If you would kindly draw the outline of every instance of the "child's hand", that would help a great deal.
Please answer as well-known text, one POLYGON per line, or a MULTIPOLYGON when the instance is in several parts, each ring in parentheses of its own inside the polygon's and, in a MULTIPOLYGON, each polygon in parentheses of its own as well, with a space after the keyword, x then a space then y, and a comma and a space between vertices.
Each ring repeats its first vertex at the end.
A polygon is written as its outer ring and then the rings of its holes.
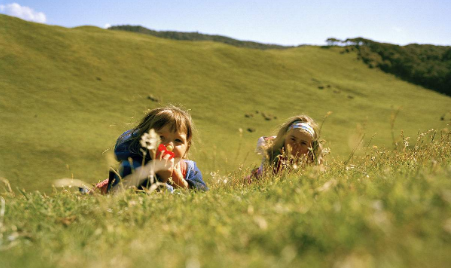
POLYGON ((162 149, 166 149, 163 145, 159 145, 164 147, 165 148, 158 148, 160 153, 159 155, 157 151, 157 158, 155 167, 157 172, 156 173, 164 183, 168 182, 169 178, 171 178, 174 185, 179 187, 186 188, 188 187, 188 183, 186 181, 183 177, 182 172, 180 166, 180 161, 175 162, 174 156, 173 152, 166 150, 162 149))
POLYGON ((174 186, 184 188, 188 188, 188 183, 184 178, 181 169, 181 162, 179 161, 178 163, 174 165, 172 176, 171 178, 172 180, 171 184, 174 186))
POLYGON ((170 176, 171 178, 174 171, 175 164, 175 160, 171 154, 167 153, 166 152, 166 147, 162 144, 158 147, 158 151, 157 151, 155 164, 156 174, 158 174, 160 178, 165 184, 168 180, 170 176))

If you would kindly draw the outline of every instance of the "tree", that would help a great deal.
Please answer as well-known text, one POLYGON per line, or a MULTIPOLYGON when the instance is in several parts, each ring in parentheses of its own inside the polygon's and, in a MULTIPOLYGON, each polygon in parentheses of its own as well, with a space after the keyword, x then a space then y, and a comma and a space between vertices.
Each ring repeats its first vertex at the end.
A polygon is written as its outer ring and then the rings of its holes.
POLYGON ((326 41, 328 45, 328 46, 332 46, 339 45, 337 44, 342 42, 342 41, 338 39, 331 37, 332 38, 328 38, 326 41))

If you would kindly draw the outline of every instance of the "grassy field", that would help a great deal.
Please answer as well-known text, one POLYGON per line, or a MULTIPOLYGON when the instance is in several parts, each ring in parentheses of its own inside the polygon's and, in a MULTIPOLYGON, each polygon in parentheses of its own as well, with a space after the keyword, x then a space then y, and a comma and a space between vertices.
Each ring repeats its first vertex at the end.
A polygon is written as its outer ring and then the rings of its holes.
POLYGON ((56 189, 50 194, 21 192, 10 189, 6 181, 1 183, 0 208, 0 267, 202 267, 447 267, 451 260, 451 143, 449 131, 432 131, 410 139, 404 137, 396 150, 384 150, 372 146, 362 148, 362 156, 356 156, 345 164, 341 161, 331 161, 323 168, 313 167, 302 170, 290 170, 277 176, 267 176, 251 184, 244 184, 241 179, 246 172, 236 172, 227 176, 216 175, 210 182, 211 190, 205 193, 178 190, 175 194, 156 192, 148 194, 129 192, 112 196, 81 195, 70 189, 56 189))
POLYGON ((450 98, 402 81, 395 77, 367 67, 353 53, 340 54, 342 48, 301 47, 284 50, 258 50, 238 48, 213 42, 196 42, 167 40, 144 35, 85 26, 71 29, 27 22, 0 14, 0 123, 0 176, 9 180, 14 188, 51 192, 53 180, 65 177, 72 177, 89 182, 96 182, 106 177, 108 167, 115 164, 111 152, 117 137, 136 123, 146 110, 170 103, 179 104, 190 110, 198 129, 190 157, 199 164, 207 183, 213 182, 212 171, 223 175, 260 163, 253 152, 258 137, 271 134, 289 116, 305 113, 321 122, 327 113, 331 112, 322 129, 322 135, 331 149, 333 157, 346 159, 363 138, 362 144, 392 147, 392 133, 399 134, 402 129, 406 136, 414 136, 420 131, 445 128, 450 121, 450 98), (262 112, 278 117, 268 121, 261 116, 262 112), (159 98, 161 104, 148 99, 149 95, 159 98), (248 127, 256 131, 248 133, 248 127), (254 116, 246 118, 245 113, 254 116))
POLYGON ((27 22, 11 17, 0 15, 0 252, 0 267, 326 267, 447 267, 451 261, 451 147, 449 130, 451 99, 367 67, 352 54, 341 54, 341 48, 302 47, 284 50, 257 50, 238 48, 212 42, 173 41, 144 35, 86 27, 70 29, 27 22), (105 177, 109 166, 116 164, 110 152, 118 136, 137 122, 146 110, 169 103, 179 104, 190 110, 197 126, 195 144, 190 157, 200 165, 211 191, 202 194, 190 191, 139 193, 129 192, 111 196, 81 195, 73 188, 52 188, 53 181, 67 176, 93 183, 105 177), (267 176, 251 184, 243 184, 242 179, 259 160, 253 153, 257 137, 272 133, 287 117, 301 113, 307 113, 320 122, 331 111, 322 128, 322 135, 331 151, 324 166, 288 171, 276 176, 267 176), (149 95, 160 99, 160 103, 150 101, 149 95), (273 116, 271 120, 264 120, 262 113, 273 116))

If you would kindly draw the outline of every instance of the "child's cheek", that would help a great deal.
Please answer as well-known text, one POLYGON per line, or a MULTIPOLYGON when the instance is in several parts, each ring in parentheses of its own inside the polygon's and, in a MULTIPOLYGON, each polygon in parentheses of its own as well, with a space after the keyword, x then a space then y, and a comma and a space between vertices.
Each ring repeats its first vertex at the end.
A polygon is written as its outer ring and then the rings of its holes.
POLYGON ((175 158, 182 158, 184 155, 184 149, 179 147, 178 145, 173 151, 175 155, 175 158))

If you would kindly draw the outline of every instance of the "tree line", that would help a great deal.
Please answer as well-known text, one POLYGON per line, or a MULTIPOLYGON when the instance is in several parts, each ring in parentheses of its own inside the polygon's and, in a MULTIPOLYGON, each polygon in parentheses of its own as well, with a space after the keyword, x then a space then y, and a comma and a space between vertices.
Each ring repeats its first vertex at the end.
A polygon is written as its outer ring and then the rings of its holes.
POLYGON ((363 60, 370 68, 379 68, 384 71, 395 75, 403 79, 450 96, 451 96, 451 47, 445 46, 411 44, 404 46, 377 42, 359 37, 343 40, 344 41, 334 38, 328 38, 326 41, 329 46, 343 46, 343 52, 357 51, 359 59, 363 60))

